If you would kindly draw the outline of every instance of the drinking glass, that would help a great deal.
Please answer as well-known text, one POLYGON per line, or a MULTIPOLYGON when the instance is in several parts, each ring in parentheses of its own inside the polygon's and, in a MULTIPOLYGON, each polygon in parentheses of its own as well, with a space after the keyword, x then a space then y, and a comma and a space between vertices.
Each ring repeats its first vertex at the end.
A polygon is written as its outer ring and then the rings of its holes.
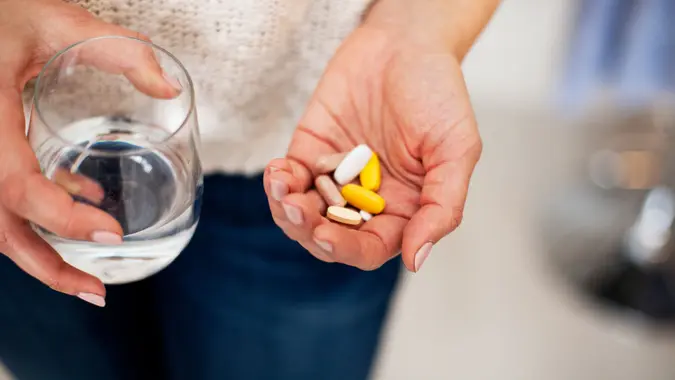
POLYGON ((118 284, 138 281, 159 272, 173 261, 189 242, 198 223, 203 182, 199 151, 200 144, 192 81, 182 64, 169 52, 149 42, 129 37, 107 36, 86 40, 73 45, 56 54, 44 67, 36 81, 28 133, 29 141, 39 161, 43 174, 69 192, 74 201, 105 211, 118 221, 124 233, 122 244, 102 244, 61 237, 37 225, 32 226, 69 264, 97 277, 107 284, 118 284), (166 91, 166 83, 177 89, 171 96, 153 93, 153 85, 166 91), (157 78, 167 78, 160 86, 157 78))

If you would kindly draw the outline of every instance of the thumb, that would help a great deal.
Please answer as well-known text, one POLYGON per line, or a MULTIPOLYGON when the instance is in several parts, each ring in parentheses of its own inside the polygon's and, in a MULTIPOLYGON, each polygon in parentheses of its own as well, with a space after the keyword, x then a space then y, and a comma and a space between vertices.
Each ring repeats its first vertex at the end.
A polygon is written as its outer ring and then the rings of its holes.
POLYGON ((92 17, 72 28, 66 33, 63 46, 69 46, 88 39, 106 36, 119 36, 128 38, 110 38, 102 40, 95 44, 84 44, 72 51, 70 56, 64 57, 64 63, 73 60, 83 64, 93 66, 103 71, 113 74, 123 74, 139 91, 156 98, 169 99, 178 95, 182 88, 178 79, 163 71, 155 53, 155 49, 147 36, 141 34, 116 25, 110 24, 92 17))
MULTIPOLYGON (((4 204, 0 204, 0 255, 4 254, 30 275, 61 292, 87 298, 99 305, 104 304, 105 288, 100 280, 69 265, 43 240, 31 229, 29 224, 18 216, 10 213, 4 204)), ((6 182, 9 177, 29 178, 33 176, 40 176, 39 165, 31 148, 27 142, 24 131, 25 125, 20 90, 18 88, 0 91, 0 139, 0 194, 7 195, 11 190, 6 182)), ((50 199, 39 197, 41 211, 50 210, 50 199)), ((21 197, 26 201, 30 195, 26 195, 21 197)))
POLYGON ((437 139, 427 139, 431 141, 441 141, 428 151, 432 152, 422 159, 426 172, 420 197, 420 208, 413 216, 404 230, 402 244, 402 258, 407 268, 413 272, 419 271, 422 265, 431 252, 434 245, 445 236, 455 230, 462 221, 464 206, 471 176, 482 151, 482 144, 474 122, 468 123, 464 126, 458 125, 455 130, 465 130, 467 137, 455 136, 460 133, 453 133, 452 137, 437 139))

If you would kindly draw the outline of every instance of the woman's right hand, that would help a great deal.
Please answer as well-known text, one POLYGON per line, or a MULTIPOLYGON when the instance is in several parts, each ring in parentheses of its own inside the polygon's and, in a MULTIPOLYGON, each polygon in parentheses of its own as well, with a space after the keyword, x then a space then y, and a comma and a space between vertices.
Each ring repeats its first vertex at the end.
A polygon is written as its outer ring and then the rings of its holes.
MULTIPOLYGON (((0 251, 26 272, 55 290, 79 297, 98 306, 105 305, 105 288, 100 280, 65 263, 53 249, 32 230, 29 221, 63 237, 108 244, 121 243, 122 229, 114 218, 97 208, 74 202, 70 194, 92 190, 96 185, 70 175, 58 176, 53 183, 42 175, 38 162, 26 139, 22 94, 25 84, 37 75, 49 58, 58 51, 81 40, 104 35, 118 35, 148 39, 137 33, 99 20, 82 8, 57 0, 0 0, 0 109, 0 251)), ((154 97, 167 98, 175 96, 180 90, 166 80, 150 46, 130 50, 128 44, 121 44, 119 51, 110 50, 84 58, 87 63, 109 72, 123 74, 140 90, 154 97)))

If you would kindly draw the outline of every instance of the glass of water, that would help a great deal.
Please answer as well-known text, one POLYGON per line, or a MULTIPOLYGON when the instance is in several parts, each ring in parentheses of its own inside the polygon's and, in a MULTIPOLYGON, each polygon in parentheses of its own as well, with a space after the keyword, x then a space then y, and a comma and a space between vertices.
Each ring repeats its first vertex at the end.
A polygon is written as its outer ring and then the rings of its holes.
POLYGON ((122 244, 102 244, 63 238, 35 225, 34 229, 70 264, 97 277, 107 285, 134 282, 155 274, 171 263, 185 247, 193 235, 199 218, 203 181, 199 152, 199 135, 192 82, 186 70, 173 55, 152 43, 132 38, 111 36, 91 39, 73 45, 56 54, 43 69, 36 82, 28 134, 29 141, 38 158, 44 175, 68 191, 74 200, 105 211, 118 221, 124 233, 122 244))

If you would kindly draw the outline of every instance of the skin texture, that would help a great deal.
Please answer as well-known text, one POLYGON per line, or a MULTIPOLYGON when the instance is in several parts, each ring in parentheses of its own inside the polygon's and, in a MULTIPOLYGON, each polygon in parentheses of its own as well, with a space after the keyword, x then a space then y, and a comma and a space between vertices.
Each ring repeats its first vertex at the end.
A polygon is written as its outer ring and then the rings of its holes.
POLYGON ((347 264, 366 270, 376 269, 401 252, 406 268, 416 273, 428 254, 429 247, 457 228, 461 222, 471 175, 481 154, 482 144, 460 67, 462 58, 497 5, 497 1, 435 0, 406 1, 400 0, 381 0, 372 9, 365 22, 345 41, 328 66, 294 135, 287 157, 271 161, 265 173, 265 185, 275 222, 289 235, 320 260, 347 264), (388 202, 385 211, 357 229, 333 223, 321 216, 326 206, 312 186, 312 180, 317 173, 316 162, 319 157, 349 150, 361 143, 367 143, 379 156, 382 167, 382 184, 378 193, 388 202), (462 10, 463 14, 456 16, 455 10, 462 10))
MULTIPOLYGON (((96 184, 66 172, 57 174, 54 182, 49 181, 41 174, 37 160, 24 135, 25 124, 21 93, 26 82, 37 75, 40 69, 53 54, 75 42, 91 37, 107 35, 120 35, 146 39, 137 33, 99 21, 83 9, 57 0, 0 0, 0 68, 0 129, 0 250, 25 271, 55 290, 72 295, 90 294, 105 298, 105 289, 101 281, 66 264, 30 227, 29 221, 48 229, 61 236, 90 241, 97 232, 107 232, 108 237, 119 238, 122 229, 115 219, 96 208, 73 202, 69 192, 94 200, 102 198, 101 189, 96 184)), ((138 89, 155 97, 168 98, 178 93, 165 79, 150 49, 125 50, 123 55, 114 46, 108 45, 108 50, 81 57, 88 63, 110 72, 124 73, 138 89)))

